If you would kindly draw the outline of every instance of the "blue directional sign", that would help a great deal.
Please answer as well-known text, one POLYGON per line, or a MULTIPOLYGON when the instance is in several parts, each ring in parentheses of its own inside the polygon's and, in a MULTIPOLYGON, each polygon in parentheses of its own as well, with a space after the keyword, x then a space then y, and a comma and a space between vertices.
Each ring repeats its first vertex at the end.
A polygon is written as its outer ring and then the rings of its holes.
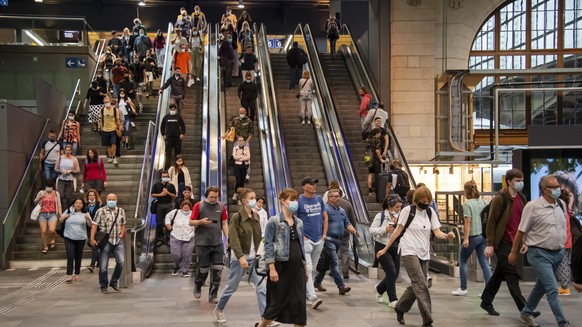
POLYGON ((274 49, 276 49, 283 48, 283 44, 284 40, 282 39, 268 39, 268 47, 274 49))
POLYGON ((8 6, 8 0, 0 0, 0 6, 8 6))
POLYGON ((65 67, 68 68, 83 68, 87 67, 87 59, 85 58, 71 57, 66 57, 65 60, 65 67))

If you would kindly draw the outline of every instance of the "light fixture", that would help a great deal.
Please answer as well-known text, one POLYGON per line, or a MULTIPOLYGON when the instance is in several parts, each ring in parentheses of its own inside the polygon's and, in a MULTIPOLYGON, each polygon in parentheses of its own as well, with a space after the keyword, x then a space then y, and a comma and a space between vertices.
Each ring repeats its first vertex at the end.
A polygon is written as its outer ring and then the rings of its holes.
POLYGON ((44 2, 42 1, 44 0, 35 0, 35 2, 40 3, 44 2))
POLYGON ((239 2, 237 6, 237 7, 241 9, 245 8, 244 2, 243 1, 245 0, 239 0, 239 2))
POLYGON ((45 46, 46 44, 40 38, 39 36, 34 33, 28 30, 24 30, 25 34, 33 40, 37 45, 41 46, 45 46))
POLYGON ((438 175, 440 174, 440 172, 438 168, 436 167, 434 167, 433 170, 433 174, 438 175))
POLYGON ((423 172, 423 167, 422 165, 419 169, 419 174, 422 174, 423 172))
POLYGON ((140 0, 138 4, 140 6, 145 6, 146 4, 145 5, 145 0, 140 0))

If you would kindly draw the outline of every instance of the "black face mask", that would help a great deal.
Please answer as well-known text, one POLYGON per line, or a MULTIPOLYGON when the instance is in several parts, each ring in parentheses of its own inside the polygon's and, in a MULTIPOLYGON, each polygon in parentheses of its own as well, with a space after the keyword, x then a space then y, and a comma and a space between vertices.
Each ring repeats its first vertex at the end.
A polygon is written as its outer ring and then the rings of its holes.
POLYGON ((426 204, 421 202, 417 204, 418 208, 423 209, 421 210, 426 210, 429 206, 429 204, 426 204))
POLYGON ((394 165, 390 165, 389 168, 390 170, 394 170, 395 169, 394 165))

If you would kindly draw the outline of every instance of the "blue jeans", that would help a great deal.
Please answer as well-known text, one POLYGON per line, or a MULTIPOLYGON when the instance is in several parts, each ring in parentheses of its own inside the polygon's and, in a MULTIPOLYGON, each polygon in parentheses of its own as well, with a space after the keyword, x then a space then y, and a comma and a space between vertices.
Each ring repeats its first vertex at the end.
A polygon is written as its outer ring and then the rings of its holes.
MULTIPOLYGON (((337 253, 341 245, 341 240, 333 238, 327 237, 324 243, 324 250, 330 258, 330 273, 333 278, 335 283, 338 288, 343 288, 345 285, 342 278, 340 273, 337 253)), ((326 272, 324 270, 323 272, 319 271, 315 279, 315 283, 320 283, 323 281, 326 272)))
POLYGON ((300 66, 298 67, 290 67, 290 82, 289 87, 292 88, 293 88, 299 84, 299 80, 301 79, 303 68, 304 67, 300 66))
POLYGON ((51 180, 55 181, 58 176, 58 175, 55 171, 55 163, 49 163, 45 162, 44 165, 44 174, 45 180, 51 180))
POLYGON ((464 248, 461 244, 460 253, 460 269, 461 289, 466 291, 467 287, 467 262, 472 253, 476 250, 478 260, 483 272, 485 284, 490 280, 492 274, 489 265, 488 261, 484 254, 484 252, 487 246, 487 242, 482 235, 469 236, 469 243, 468 248, 464 248))
POLYGON ((552 252, 536 247, 529 247, 527 254, 528 261, 535 270, 537 274, 537 278, 534 287, 529 296, 521 313, 531 317, 538 305, 545 292, 549 304, 559 326, 563 326, 568 322, 566 319, 558 297, 557 284, 555 273, 561 262, 565 253, 564 249, 556 252, 552 252))
POLYGON ((63 142, 62 147, 64 150, 67 145, 70 145, 72 149, 72 155, 75 156, 77 155, 78 147, 78 143, 76 142, 63 142))
POLYGON ((113 99, 117 99, 118 97, 119 92, 120 88, 120 85, 118 84, 113 84, 112 82, 113 98, 113 99))
MULTIPOLYGON (((246 275, 247 270, 242 268, 238 259, 232 258, 230 262, 230 272, 229 272, 227 284, 219 300, 217 308, 223 311, 231 296, 236 292, 236 291, 242 278, 246 275)), ((259 308, 259 314, 261 317, 266 307, 266 281, 261 282, 262 277, 258 276, 252 268, 254 259, 247 259, 252 280, 256 287, 255 291, 257 296, 259 308)))
POLYGON ((99 281, 101 288, 107 288, 108 284, 108 265, 110 253, 113 252, 115 259, 116 264, 109 285, 117 285, 119 279, 121 275, 122 270, 124 263, 124 243, 121 239, 118 245, 114 245, 108 242, 100 253, 99 264, 99 281))

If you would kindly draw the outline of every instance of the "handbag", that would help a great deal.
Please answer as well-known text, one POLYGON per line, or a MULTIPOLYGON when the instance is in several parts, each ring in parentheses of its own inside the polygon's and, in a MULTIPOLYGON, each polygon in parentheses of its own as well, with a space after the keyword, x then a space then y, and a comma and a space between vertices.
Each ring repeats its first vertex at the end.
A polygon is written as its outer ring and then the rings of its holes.
POLYGON ((235 138, 236 134, 236 129, 233 125, 225 137, 225 140, 229 142, 233 142, 235 138))
POLYGON ((41 206, 40 201, 33 209, 31 213, 30 219, 34 221, 37 221, 39 217, 41 210, 41 206))
MULTIPOLYGON (((64 238, 64 232, 65 230, 66 218, 62 223, 61 222, 55 232, 61 237, 64 238)), ((70 216, 70 209, 67 209, 66 211, 70 216)), ((60 219, 59 220, 60 222, 60 219)))
POLYGON ((300 92, 302 91, 306 84, 308 80, 306 79, 302 86, 301 87, 296 95, 296 98, 300 98, 300 92))
POLYGON ((110 234, 112 230, 115 225, 119 215, 119 208, 116 215, 116 216, 111 227, 107 233, 99 231, 97 231, 94 237, 94 238, 97 243, 97 247, 101 250, 103 250, 109 240, 110 234))
POLYGON ((228 166, 233 167, 235 166, 235 160, 233 155, 230 155, 228 159, 228 166))
POLYGON ((151 203, 150 206, 150 213, 152 214, 156 214, 157 210, 157 200, 158 202, 157 198, 154 198, 151 203))

